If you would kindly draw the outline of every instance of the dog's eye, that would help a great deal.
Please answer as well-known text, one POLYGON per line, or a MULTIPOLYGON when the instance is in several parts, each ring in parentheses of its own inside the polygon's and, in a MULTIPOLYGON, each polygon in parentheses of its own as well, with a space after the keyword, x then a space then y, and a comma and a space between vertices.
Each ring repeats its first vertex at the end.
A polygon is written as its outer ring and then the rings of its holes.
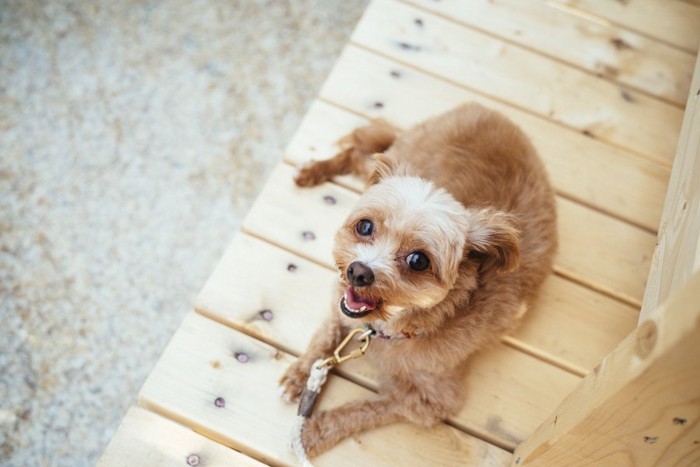
POLYGON ((355 229, 357 233, 361 236, 368 236, 372 234, 373 230, 373 224, 370 220, 362 219, 356 225, 355 229))
POLYGON ((430 262, 428 258, 424 253, 420 252, 414 252, 406 257, 406 261, 410 269, 417 271, 422 271, 426 270, 429 266, 430 262))

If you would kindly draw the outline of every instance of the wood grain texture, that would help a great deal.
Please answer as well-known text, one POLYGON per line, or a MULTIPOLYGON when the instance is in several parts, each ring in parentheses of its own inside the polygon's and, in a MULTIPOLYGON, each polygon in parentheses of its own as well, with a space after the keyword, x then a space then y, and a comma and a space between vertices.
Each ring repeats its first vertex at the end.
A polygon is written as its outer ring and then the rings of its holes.
POLYGON ((671 161, 674 153, 683 113, 678 107, 601 79, 559 62, 485 34, 467 28, 394 0, 375 0, 368 8, 352 36, 352 42, 485 95, 587 133, 599 139, 653 158, 671 161), (415 22, 417 17, 421 19, 420 25, 415 22))
POLYGON ((697 53, 700 40, 700 11, 697 6, 686 0, 640 0, 618 1, 583 0, 552 0, 552 3, 568 7, 572 13, 580 12, 585 14, 592 15, 603 21, 609 21, 658 40, 663 41, 693 53, 697 53))
POLYGON ((696 65, 693 83, 689 95, 677 153, 666 197, 659 235, 645 292, 640 319, 640 323, 650 316, 666 299, 672 291, 680 286, 700 268, 700 54, 696 65))
POLYGON ((621 343, 619 347, 604 359, 600 366, 586 377, 541 427, 525 442, 517 448, 512 465, 550 466, 606 465, 698 465, 700 458, 700 369, 695 358, 700 352, 700 273, 696 273, 683 287, 673 292, 665 304, 621 343))
POLYGON ((468 2, 436 2, 432 0, 404 0, 409 3, 457 22, 543 54, 597 75, 671 102, 679 106, 684 106, 692 73, 694 54, 657 41, 615 25, 595 21, 566 11, 539 0, 479 0, 468 2))
MULTIPOLYGON (((355 47, 348 47, 332 71, 321 92, 322 99, 369 118, 382 118, 402 128, 408 128, 426 119, 449 110, 462 103, 475 101, 501 112, 515 122, 531 139, 545 162, 555 188, 564 195, 653 231, 657 229, 670 170, 667 166, 638 158, 626 151, 611 146, 572 130, 445 82, 355 47)), ((326 129, 336 120, 329 120, 326 129)), ((340 124, 339 129, 345 130, 346 126, 340 124)), ((311 155, 317 158, 320 154, 316 152, 311 155)), ((331 112, 324 110, 324 117, 331 112)))
MULTIPOLYGON (((297 465, 288 446, 292 425, 296 416, 296 407, 281 400, 277 393, 277 380, 293 359, 277 349, 197 314, 192 313, 186 317, 142 388, 140 399, 143 405, 191 427, 222 444, 233 447, 265 463, 273 465, 297 465)), ((508 464, 510 453, 445 425, 439 425, 429 430, 406 423, 400 423, 374 430, 345 440, 333 449, 315 459, 314 464, 320 466, 389 465, 475 465, 498 466, 508 464)), ((372 396, 370 391, 336 376, 330 376, 323 390, 317 410, 337 406, 350 400, 372 396)))
POLYGON ((208 439, 181 425, 139 407, 131 407, 128 411, 96 466, 101 467, 145 466, 154 467, 180 467, 190 465, 213 467, 235 466, 250 467, 263 467, 263 464, 234 450, 208 439))

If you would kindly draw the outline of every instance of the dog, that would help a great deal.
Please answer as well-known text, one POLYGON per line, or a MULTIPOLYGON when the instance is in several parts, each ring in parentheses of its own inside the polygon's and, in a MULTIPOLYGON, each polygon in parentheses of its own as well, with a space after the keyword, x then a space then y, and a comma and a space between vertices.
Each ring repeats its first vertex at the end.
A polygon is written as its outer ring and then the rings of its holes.
POLYGON ((471 354, 512 330, 533 301, 542 282, 550 274, 557 245, 555 196, 542 162, 525 134, 505 117, 476 103, 463 105, 403 132, 383 121, 374 121, 340 140, 341 151, 331 159, 313 162, 303 167, 294 180, 298 186, 314 186, 342 174, 354 173, 367 179, 366 190, 336 235, 332 256, 341 276, 334 310, 313 337, 306 353, 287 369, 280 381, 282 396, 289 401, 297 399, 305 385, 310 367, 316 359, 328 357, 350 329, 363 325, 373 334, 368 354, 381 375, 380 391, 375 398, 351 402, 341 407, 313 414, 306 422, 300 439, 308 455, 314 457, 348 436, 389 423, 407 421, 430 427, 457 413, 464 402, 465 363, 471 354))

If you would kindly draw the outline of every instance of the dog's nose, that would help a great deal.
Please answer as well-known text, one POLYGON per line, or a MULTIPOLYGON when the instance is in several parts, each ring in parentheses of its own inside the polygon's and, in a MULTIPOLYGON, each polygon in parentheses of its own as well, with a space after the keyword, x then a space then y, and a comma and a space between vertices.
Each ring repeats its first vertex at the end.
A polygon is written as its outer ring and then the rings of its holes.
POLYGON ((373 271, 367 266, 360 262, 356 261, 351 263, 347 269, 347 277, 349 281, 353 286, 360 287, 371 285, 375 279, 373 271))

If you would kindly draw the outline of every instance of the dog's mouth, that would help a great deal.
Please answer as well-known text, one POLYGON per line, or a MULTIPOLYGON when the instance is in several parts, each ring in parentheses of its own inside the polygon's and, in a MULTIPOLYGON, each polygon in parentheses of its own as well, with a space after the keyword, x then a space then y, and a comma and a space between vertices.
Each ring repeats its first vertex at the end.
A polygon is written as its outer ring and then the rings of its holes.
POLYGON ((361 296, 351 287, 348 287, 345 292, 344 295, 340 301, 340 309, 345 315, 351 318, 361 318, 367 316, 377 309, 382 302, 361 296))

